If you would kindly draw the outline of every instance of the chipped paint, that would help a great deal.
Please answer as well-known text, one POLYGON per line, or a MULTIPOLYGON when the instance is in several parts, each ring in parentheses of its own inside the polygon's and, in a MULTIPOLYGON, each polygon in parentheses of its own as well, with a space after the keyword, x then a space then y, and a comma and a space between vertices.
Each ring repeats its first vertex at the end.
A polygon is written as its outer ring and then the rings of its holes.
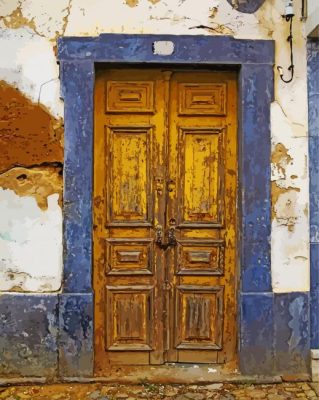
POLYGON ((28 196, 34 197, 39 208, 44 211, 48 209, 48 197, 54 194, 58 194, 58 199, 60 207, 62 206, 62 169, 60 168, 41 166, 43 167, 28 168, 16 167, 0 175, 0 187, 5 190, 11 189, 16 195, 21 197, 28 196))
POLYGON ((139 1, 140 0, 125 0, 125 3, 130 7, 136 7, 138 5, 139 1))
POLYGON ((282 178, 286 178, 286 166, 293 161, 291 157, 288 152, 287 148, 281 143, 277 143, 271 156, 271 160, 273 167, 273 168, 277 168, 276 169, 277 174, 282 178))

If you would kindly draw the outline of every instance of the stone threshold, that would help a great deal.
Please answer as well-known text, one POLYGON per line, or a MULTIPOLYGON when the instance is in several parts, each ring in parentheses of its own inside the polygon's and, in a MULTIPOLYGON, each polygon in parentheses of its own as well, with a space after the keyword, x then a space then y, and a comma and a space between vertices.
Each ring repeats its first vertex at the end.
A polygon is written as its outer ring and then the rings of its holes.
POLYGON ((161 384, 193 384, 202 385, 214 383, 263 384, 270 384, 286 382, 311 382, 310 374, 276 375, 272 376, 264 375, 243 375, 236 371, 228 371, 224 368, 215 364, 198 365, 192 364, 172 364, 174 365, 150 366, 120 366, 111 368, 106 376, 84 377, 46 377, 0 378, 0 386, 12 385, 35 384, 66 383, 95 383, 99 382, 107 384, 142 384, 146 383, 161 384))

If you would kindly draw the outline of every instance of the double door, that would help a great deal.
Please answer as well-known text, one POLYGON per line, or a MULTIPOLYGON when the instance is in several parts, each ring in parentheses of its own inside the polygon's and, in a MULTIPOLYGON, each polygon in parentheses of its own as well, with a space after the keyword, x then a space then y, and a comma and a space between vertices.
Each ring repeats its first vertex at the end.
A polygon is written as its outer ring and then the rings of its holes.
POLYGON ((237 178, 236 75, 230 72, 180 71, 171 69, 118 69, 97 71, 95 95, 94 168, 94 278, 95 302, 95 362, 97 374, 104 374, 111 365, 131 365, 162 364, 166 362, 221 363, 234 360, 236 345, 236 208, 237 178))

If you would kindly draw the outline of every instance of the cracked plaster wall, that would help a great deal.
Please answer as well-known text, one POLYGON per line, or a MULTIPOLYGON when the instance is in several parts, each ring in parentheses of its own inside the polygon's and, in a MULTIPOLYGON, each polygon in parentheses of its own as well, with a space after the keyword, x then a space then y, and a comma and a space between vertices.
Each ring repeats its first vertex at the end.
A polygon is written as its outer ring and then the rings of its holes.
MULTIPOLYGON (((58 67, 55 56, 56 38, 61 35, 94 36, 103 33, 151 33, 229 35, 243 39, 273 39, 276 43, 276 64, 283 65, 285 72, 289 64, 288 25, 282 18, 284 1, 280 0, 268 0, 253 14, 245 14, 237 11, 225 0, 113 0, 107 3, 103 0, 57 0, 53 2, 42 0, 0 0, 0 51, 7 56, 0 59, 0 79, 16 88, 35 104, 45 108, 57 122, 63 115, 63 105, 59 97, 58 67)), ((296 0, 295 5, 297 14, 294 20, 295 79, 289 85, 281 82, 275 69, 275 100, 272 106, 272 202, 273 214, 271 243, 272 247, 272 283, 274 292, 309 291, 308 199, 307 106, 306 44, 304 23, 300 21, 301 0, 296 0)), ((58 190, 48 196, 48 208, 43 210, 34 197, 3 187, 0 203, 4 214, 15 215, 26 235, 24 239, 28 241, 33 232, 31 226, 39 224, 49 232, 54 219, 56 233, 61 225, 61 209, 58 203, 58 190), (14 197, 14 204, 7 200, 14 197), (45 214, 49 221, 42 221, 45 214)), ((30 273, 35 278, 29 286, 27 277, 21 285, 15 279, 13 285, 0 283, 0 289, 8 290, 20 287, 24 290, 58 290, 61 277, 61 268, 52 268, 51 284, 46 287, 46 277, 41 278, 41 268, 48 269, 48 265, 44 266, 22 256, 24 249, 22 244, 16 243, 14 250, 10 241, 4 237, 2 244, 12 256, 5 265, 2 273, 9 273, 15 264, 21 273, 30 273)), ((49 233, 43 236, 42 246, 48 254, 54 254, 58 263, 58 253, 61 249, 61 238, 58 234, 53 241, 49 233)), ((40 246, 34 237, 29 244, 34 250, 34 254, 38 254, 40 246)), ((10 235, 14 228, 8 224, 6 234, 10 235)), ((24 160, 21 165, 29 167, 24 160)))

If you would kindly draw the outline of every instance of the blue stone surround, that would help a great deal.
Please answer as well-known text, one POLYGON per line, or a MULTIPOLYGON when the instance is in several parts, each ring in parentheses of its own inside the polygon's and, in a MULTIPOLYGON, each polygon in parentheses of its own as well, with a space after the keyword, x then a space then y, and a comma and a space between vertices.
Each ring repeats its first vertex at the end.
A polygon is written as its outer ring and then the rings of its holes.
POLYGON ((311 275, 310 308, 311 322, 311 349, 319 349, 319 39, 308 39, 308 98, 309 120, 309 160, 310 182, 310 253, 311 275))
POLYGON ((91 280, 92 268, 91 256, 92 250, 91 236, 92 226, 92 190, 91 186, 93 175, 93 104, 94 64, 102 62, 110 66, 115 63, 135 64, 144 63, 152 64, 203 65, 209 67, 227 65, 239 70, 239 140, 240 216, 239 229, 241 233, 241 290, 240 303, 241 317, 240 358, 243 371, 247 373, 256 373, 255 367, 259 366, 258 358, 264 358, 263 369, 264 373, 273 373, 274 353, 274 344, 265 344, 273 341, 268 331, 264 330, 265 316, 270 330, 273 329, 273 296, 271 292, 270 247, 271 213, 270 192, 270 104, 273 99, 273 78, 274 42, 268 41, 236 40, 230 37, 151 35, 124 35, 104 34, 97 38, 61 38, 58 45, 58 56, 61 66, 62 93, 65 104, 65 215, 65 224, 64 237, 66 251, 64 260, 65 282, 64 290, 71 293, 92 291, 88 284, 91 280), (165 56, 153 54, 152 43, 159 40, 172 41, 174 45, 173 55, 165 56), (270 303, 270 312, 259 319, 251 320, 251 315, 256 315, 265 310, 270 303), (262 334, 256 335, 257 329, 262 329, 262 334), (249 295, 253 300, 248 307, 249 295), (244 312, 251 308, 249 313, 244 312), (248 334, 253 330, 253 335, 248 334))
MULTIPOLYGON (((136 64, 205 66, 209 68, 224 66, 239 71, 238 78, 239 98, 238 128, 239 160, 238 227, 239 249, 238 275, 240 280, 238 295, 239 334, 238 345, 240 371, 245 374, 263 374, 294 373, 307 372, 309 367, 309 293, 277 294, 272 293, 270 245, 271 223, 270 166, 271 141, 270 122, 270 106, 273 99, 273 87, 274 42, 262 40, 237 40, 230 37, 218 36, 128 35, 104 34, 97 37, 62 37, 58 43, 58 57, 60 64, 62 91, 65 107, 64 216, 64 273, 62 293, 55 297, 54 319, 56 328, 55 333, 47 335, 56 344, 58 349, 45 365, 48 374, 58 371, 59 376, 92 376, 94 361, 92 262, 92 202, 93 162, 93 98, 96 63, 103 63, 107 67, 119 63, 127 65, 136 64), (152 46, 154 41, 170 41, 174 42, 174 52, 167 56, 153 54, 152 46)), ((0 326, 0 337, 6 336, 4 344, 9 346, 12 341, 28 341, 21 335, 9 341, 9 326, 4 324, 0 326)), ((4 315, 5 310, 14 306, 16 295, 10 293, 11 304, 0 300, 0 318, 4 315)), ((41 322, 40 332, 46 331, 47 323, 44 318, 41 322)), ((0 360, 0 374, 4 371, 0 360)), ((17 360, 12 360, 18 370, 17 360)), ((29 318, 36 318, 32 313, 29 318)))

